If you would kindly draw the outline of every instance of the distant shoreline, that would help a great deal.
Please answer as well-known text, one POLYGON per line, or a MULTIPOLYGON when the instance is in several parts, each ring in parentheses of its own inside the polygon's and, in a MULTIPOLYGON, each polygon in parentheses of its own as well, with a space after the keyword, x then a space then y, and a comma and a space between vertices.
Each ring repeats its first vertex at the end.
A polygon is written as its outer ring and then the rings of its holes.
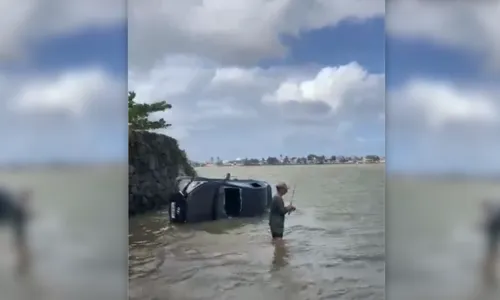
POLYGON ((100 169, 104 168, 127 167, 128 169, 128 163, 124 162, 104 162, 102 163, 73 163, 49 164, 25 164, 13 165, 15 164, 7 165, 0 165, 0 171, 24 171, 47 170, 63 170, 86 169, 100 169))
POLYGON ((496 183, 500 181, 500 174, 475 174, 459 173, 443 172, 439 173, 433 172, 429 172, 425 173, 421 172, 413 172, 391 171, 387 171, 387 178, 389 182, 394 180, 399 182, 401 181, 422 180, 426 181, 445 182, 460 182, 464 181, 473 182, 481 182, 490 181, 496 183))
POLYGON ((193 166, 196 168, 218 168, 239 167, 247 167, 251 168, 258 167, 281 167, 302 166, 359 166, 368 165, 372 166, 377 165, 385 165, 385 162, 380 162, 378 163, 345 163, 323 164, 273 164, 251 165, 213 165, 193 166))

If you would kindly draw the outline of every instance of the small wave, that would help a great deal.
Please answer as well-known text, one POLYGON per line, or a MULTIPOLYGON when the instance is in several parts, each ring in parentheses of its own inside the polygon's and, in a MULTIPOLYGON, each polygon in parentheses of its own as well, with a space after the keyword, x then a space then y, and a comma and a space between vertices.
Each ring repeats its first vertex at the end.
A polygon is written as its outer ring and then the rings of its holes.
POLYGON ((289 231, 296 232, 325 232, 326 230, 327 229, 319 227, 315 227, 300 225, 293 225, 288 228, 289 231))
POLYGON ((354 262, 358 261, 365 262, 385 262, 385 254, 383 253, 379 253, 375 254, 369 254, 349 255, 339 255, 338 258, 345 262, 354 262))

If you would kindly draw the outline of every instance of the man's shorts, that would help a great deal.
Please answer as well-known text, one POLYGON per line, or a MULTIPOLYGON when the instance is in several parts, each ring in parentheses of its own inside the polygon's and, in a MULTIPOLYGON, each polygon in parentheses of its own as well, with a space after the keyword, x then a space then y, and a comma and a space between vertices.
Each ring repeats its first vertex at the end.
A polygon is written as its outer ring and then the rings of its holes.
POLYGON ((491 252, 495 252, 498 250, 498 246, 500 239, 500 215, 499 217, 492 220, 486 227, 486 234, 488 250, 491 252))
POLYGON ((11 226, 16 240, 18 242, 24 241, 26 228, 26 215, 24 211, 21 207, 10 201, 1 197, 0 198, 0 226, 6 225, 11 226))

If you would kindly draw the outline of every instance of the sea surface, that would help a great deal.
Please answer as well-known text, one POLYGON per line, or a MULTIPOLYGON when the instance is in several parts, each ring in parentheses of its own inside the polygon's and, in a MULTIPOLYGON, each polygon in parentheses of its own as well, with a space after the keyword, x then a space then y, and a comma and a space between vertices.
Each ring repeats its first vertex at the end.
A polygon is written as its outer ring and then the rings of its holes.
MULTIPOLYGON (((384 300, 385 264, 384 215, 385 165, 323 165, 318 166, 209 167, 198 168, 199 175, 210 177, 224 177, 227 172, 239 178, 261 179, 273 183, 285 180, 295 191, 293 202, 297 209, 286 219, 285 248, 276 248, 272 245, 266 217, 246 219, 234 219, 201 224, 174 226, 169 225, 166 212, 162 212, 134 218, 129 223, 129 277, 129 299, 186 300, 202 299, 206 300, 251 299, 285 300, 356 299, 384 300)), ((284 199, 289 202, 292 191, 284 199)))
POLYGON ((128 166, 108 166, 45 168, 0 171, 0 185, 15 188, 29 187, 34 190, 33 207, 33 219, 28 229, 29 240, 33 251, 33 270, 25 276, 19 278, 14 270, 14 254, 11 242, 11 232, 5 227, 0 227, 0 299, 13 300, 82 300, 95 299, 118 300, 127 299, 127 232, 128 166))
MULTIPOLYGON (((481 231, 482 211, 480 202, 486 198, 500 199, 500 182, 492 180, 478 179, 459 179, 455 178, 394 175, 387 175, 386 219, 387 289, 387 299, 422 300, 500 300, 500 293, 497 287, 486 285, 481 274, 481 265, 485 250, 485 242, 481 231)), ((500 265, 496 268, 500 272, 500 265)))

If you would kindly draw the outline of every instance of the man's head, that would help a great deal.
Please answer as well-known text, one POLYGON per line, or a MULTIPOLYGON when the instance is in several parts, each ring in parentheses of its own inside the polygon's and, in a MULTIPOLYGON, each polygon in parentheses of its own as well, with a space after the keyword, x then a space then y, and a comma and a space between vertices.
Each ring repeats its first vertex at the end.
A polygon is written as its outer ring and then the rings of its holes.
POLYGON ((281 182, 276 185, 277 194, 278 193, 280 195, 285 195, 287 193, 288 189, 288 187, 286 183, 282 182, 281 182))

